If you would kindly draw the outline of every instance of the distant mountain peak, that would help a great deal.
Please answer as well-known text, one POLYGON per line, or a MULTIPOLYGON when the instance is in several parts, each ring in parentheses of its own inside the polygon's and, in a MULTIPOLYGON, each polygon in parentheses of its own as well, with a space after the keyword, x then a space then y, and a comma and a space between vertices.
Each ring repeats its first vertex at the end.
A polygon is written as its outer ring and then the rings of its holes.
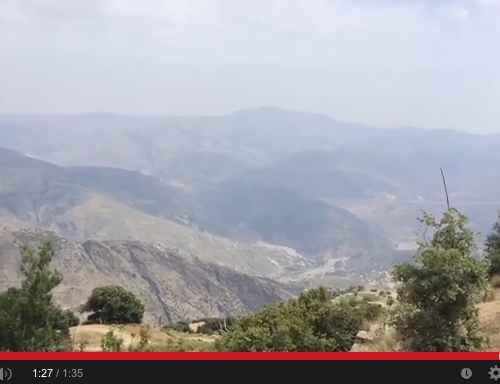
POLYGON ((284 108, 271 106, 266 106, 264 105, 259 107, 243 109, 236 111, 231 114, 232 116, 251 117, 274 118, 280 118, 284 117, 288 118, 301 116, 304 117, 312 117, 324 120, 337 121, 333 118, 327 115, 320 113, 293 110, 284 108))
POLYGON ((259 105, 261 106, 245 108, 236 111, 235 113, 246 112, 265 111, 274 111, 287 112, 291 112, 291 110, 279 107, 267 105, 259 105))

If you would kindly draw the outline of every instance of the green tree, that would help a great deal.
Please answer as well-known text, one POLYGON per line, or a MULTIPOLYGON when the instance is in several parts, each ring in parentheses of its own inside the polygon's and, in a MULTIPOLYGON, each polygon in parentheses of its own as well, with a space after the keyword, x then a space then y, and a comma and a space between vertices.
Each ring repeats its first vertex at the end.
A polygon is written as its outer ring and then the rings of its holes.
POLYGON ((143 303, 131 292, 120 286, 110 285, 95 288, 81 309, 82 312, 92 312, 88 317, 88 322, 98 322, 106 324, 138 324, 142 322, 145 308, 143 303))
POLYGON ((77 326, 80 324, 80 320, 77 315, 70 310, 63 310, 59 308, 54 312, 54 321, 56 321, 58 325, 58 328, 61 329, 69 328, 77 326))
POLYGON ((54 257, 54 248, 50 239, 41 243, 38 249, 25 245, 21 247, 21 273, 23 280, 20 288, 11 288, 0 294, 0 350, 16 352, 41 351, 55 351, 65 347, 69 340, 69 323, 61 321, 62 311, 53 301, 52 290, 62 282, 62 275, 49 267, 54 257))
POLYGON ((488 261, 490 265, 489 270, 489 276, 500 275, 500 213, 499 213, 497 222, 494 223, 492 231, 486 238, 484 250, 485 257, 488 261))
POLYGON ((362 315, 357 308, 347 301, 332 302, 332 296, 323 286, 302 293, 298 298, 294 298, 284 302, 270 305, 257 312, 237 318, 228 332, 224 333, 217 343, 217 349, 223 351, 246 352, 336 352, 350 351, 363 324, 362 315))
POLYGON ((452 207, 444 213, 439 221, 431 215, 424 213, 421 222, 433 232, 430 238, 424 234, 414 259, 414 264, 406 263, 395 265, 392 271, 392 276, 400 285, 398 292, 398 302, 389 322, 395 327, 399 343, 403 351, 424 352, 449 352, 482 351, 487 341, 482 337, 479 326, 478 313, 475 305, 485 293, 487 289, 487 262, 474 256, 475 249, 474 234, 468 227, 468 218, 452 207))

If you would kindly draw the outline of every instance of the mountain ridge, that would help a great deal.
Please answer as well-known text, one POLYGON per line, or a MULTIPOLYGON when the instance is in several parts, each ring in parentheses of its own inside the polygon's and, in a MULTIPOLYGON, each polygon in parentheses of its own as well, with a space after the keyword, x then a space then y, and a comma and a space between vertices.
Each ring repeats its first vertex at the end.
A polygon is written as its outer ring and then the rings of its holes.
POLYGON ((473 219, 473 228, 484 232, 494 219, 494 205, 483 207, 474 203, 495 203, 500 193, 498 162, 499 135, 476 135, 452 130, 415 128, 385 129, 338 121, 325 115, 266 107, 246 110, 222 116, 134 116, 107 114, 69 116, 0 118, 0 142, 5 146, 68 167, 60 176, 54 167, 42 172, 3 170, 4 188, 0 194, 0 213, 6 221, 21 218, 22 223, 43 224, 66 235, 74 233, 78 240, 145 236, 144 240, 156 242, 164 234, 170 244, 184 243, 195 250, 202 246, 210 250, 209 261, 215 261, 218 246, 222 251, 219 259, 229 261, 234 251, 235 265, 250 273, 259 273, 269 267, 274 277, 289 274, 291 279, 312 270, 318 273, 339 273, 358 268, 379 268, 385 255, 400 257, 388 243, 404 247, 414 239, 415 218, 423 208, 439 213, 445 202, 439 167, 444 170, 452 203, 467 203, 465 212, 473 219), (279 267, 269 266, 278 260, 279 267), (11 189, 5 184, 9 177, 11 189))
POLYGON ((276 277, 340 258, 345 259, 358 254, 381 254, 391 249, 392 245, 384 233, 346 211, 319 201, 311 201, 294 192, 278 188, 266 188, 244 184, 217 184, 218 188, 206 190, 193 195, 168 186, 154 177, 127 170, 99 167, 59 167, 18 154, 19 162, 14 161, 13 152, 9 150, 7 160, 3 159, 0 148, 0 217, 16 220, 21 224, 48 228, 77 241, 92 239, 140 240, 162 242, 175 248, 188 250, 211 262, 219 262, 245 272, 263 276, 276 277), (284 247, 291 248, 292 252, 286 251, 284 247))

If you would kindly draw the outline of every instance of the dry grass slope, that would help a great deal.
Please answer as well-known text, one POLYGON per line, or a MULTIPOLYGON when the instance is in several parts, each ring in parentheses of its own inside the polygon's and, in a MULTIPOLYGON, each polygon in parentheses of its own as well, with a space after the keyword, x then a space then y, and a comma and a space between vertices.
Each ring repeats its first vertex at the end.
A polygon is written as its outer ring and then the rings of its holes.
MULTIPOLYGON (((84 325, 72 328, 72 335, 75 350, 93 351, 101 351, 101 341, 104 335, 112 329, 115 335, 123 340, 124 348, 133 347, 138 344, 141 327, 132 325, 113 327, 105 325, 84 325)), ((217 336, 211 336, 187 333, 151 327, 149 331, 150 345, 160 347, 166 345, 182 345, 201 350, 209 346, 215 341, 217 336)), ((495 289, 490 301, 478 305, 480 320, 484 330, 490 341, 489 351, 498 351, 500 347, 500 289, 495 289)), ((396 348, 396 342, 393 336, 388 332, 380 332, 379 324, 374 323, 371 328, 375 336, 373 341, 362 344, 356 344, 353 348, 352 352, 394 352, 396 348)), ((380 296, 380 291, 375 292, 371 289, 366 289, 358 294, 365 296, 373 296, 374 300, 372 302, 384 305, 387 295, 380 296), (379 296, 379 300, 374 299, 379 296)), ((191 332, 196 332, 197 328, 204 323, 190 323, 191 332)))
MULTIPOLYGON (((117 337, 122 339, 124 348, 134 347, 138 345, 140 340, 139 336, 141 327, 136 325, 131 325, 114 327, 106 325, 97 324, 93 325, 82 325, 71 328, 71 333, 73 341, 73 347, 75 350, 94 351, 101 351, 101 339, 111 330, 117 337)), ((155 345, 159 346, 171 344, 180 344, 196 348, 202 348, 208 346, 215 341, 215 337, 184 333, 171 330, 167 330, 151 327, 148 332, 150 345, 155 345)))
POLYGON ((496 289, 494 292, 494 296, 492 301, 481 303, 478 307, 480 316, 480 320, 483 327, 484 331, 488 336, 490 340, 489 351, 499 351, 500 345, 500 289, 496 289))

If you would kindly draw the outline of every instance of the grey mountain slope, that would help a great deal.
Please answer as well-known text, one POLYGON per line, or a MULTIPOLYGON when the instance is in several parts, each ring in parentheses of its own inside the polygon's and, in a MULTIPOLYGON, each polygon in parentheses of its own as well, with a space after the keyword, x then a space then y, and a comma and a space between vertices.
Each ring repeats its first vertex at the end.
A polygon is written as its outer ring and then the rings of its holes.
POLYGON ((352 198, 361 199, 367 199, 379 192, 395 193, 402 190, 402 186, 399 180, 368 173, 362 170, 346 170, 336 166, 327 159, 332 153, 328 151, 307 151, 286 160, 264 167, 250 170, 228 180, 238 183, 250 183, 271 188, 278 187, 297 192, 306 197, 316 199, 352 198))
POLYGON ((454 131, 407 128, 406 129, 386 130, 369 139, 353 142, 335 150, 307 151, 275 164, 255 170, 251 170, 239 176, 240 179, 271 186, 280 185, 313 197, 332 198, 368 198, 379 192, 393 193, 404 199, 420 196, 430 199, 443 197, 439 169, 444 168, 451 193, 470 199, 497 199, 500 194, 500 182, 497 164, 500 160, 498 149, 500 142, 500 135, 474 135, 454 131))
POLYGON ((72 183, 81 186, 104 193, 143 212, 161 217, 173 219, 178 215, 186 215, 190 210, 190 195, 180 190, 166 185, 160 179, 133 171, 118 168, 83 166, 81 167, 70 167, 67 169, 70 175, 72 183))
POLYGON ((338 167, 361 170, 367 173, 375 175, 379 174, 398 181, 416 194, 425 194, 430 195, 442 189, 440 183, 434 180, 439 179, 439 166, 444 169, 449 182, 454 184, 455 192, 461 192, 466 188, 474 189, 473 185, 477 177, 497 168, 495 165, 500 158, 497 148, 500 143, 500 135, 487 135, 483 136, 444 130, 431 130, 401 129, 386 132, 375 139, 350 144, 330 154, 325 160, 338 167), (437 178, 431 178, 434 173, 437 178))
POLYGON ((175 191, 164 185, 155 178, 128 171, 93 168, 78 169, 58 167, 39 160, 31 159, 9 150, 0 150, 0 220, 20 227, 27 226, 48 228, 74 240, 83 241, 87 239, 110 239, 141 240, 159 243, 190 253, 202 259, 258 275, 281 275, 292 265, 296 268, 307 264, 305 259, 287 252, 263 247, 259 245, 240 243, 201 232, 187 222, 182 225, 182 211, 178 211, 175 191), (169 215, 178 216, 177 222, 166 219, 169 215), (147 214, 154 211, 155 215, 147 214), (4 158, 3 153, 9 154, 4 158))
MULTIPOLYGON (((19 163, 27 163, 26 169, 18 166, 14 177, 8 164, 14 160, 9 150, 9 160, 2 162, 2 149, 0 151, 0 213, 41 226, 59 230, 68 237, 74 231, 75 239, 100 238, 106 233, 128 239, 131 235, 144 240, 162 241, 161 236, 153 237, 156 228, 149 230, 141 222, 154 220, 143 216, 139 217, 131 209, 160 218, 177 222, 175 229, 179 237, 184 225, 184 233, 207 233, 246 243, 264 242, 289 247, 302 254, 306 259, 296 255, 277 255, 253 246, 254 252, 263 252, 261 270, 272 261, 265 262, 269 257, 283 267, 307 267, 307 260, 314 263, 334 257, 349 257, 361 252, 371 257, 389 250, 391 245, 385 234, 346 211, 319 201, 310 201, 293 192, 278 188, 269 188, 237 182, 218 183, 217 188, 200 190, 193 196, 164 185, 156 178, 125 170, 95 167, 58 167, 33 159, 26 162, 26 158, 18 153, 19 163), (102 210, 89 205, 89 196, 97 193, 130 208, 125 209, 105 201, 100 202, 102 210), (41 182, 31 183, 31 175, 35 175, 41 182), (127 228, 132 233, 120 233, 119 228, 127 228), (43 173, 46 168, 51 169, 49 174, 43 173), (121 225, 122 220, 129 224, 121 225)), ((174 229, 171 223, 169 229, 174 229)))
POLYGON ((14 231, 0 226, 0 290, 19 283, 19 259, 18 245, 23 244, 37 245, 42 238, 53 238, 56 248, 54 266, 64 274, 63 284, 55 290, 56 299, 64 306, 75 309, 84 302, 94 287, 107 284, 120 284, 138 294, 145 303, 149 319, 163 323, 209 316, 221 316, 255 310, 270 302, 288 297, 293 286, 280 284, 268 279, 258 278, 236 272, 227 268, 203 262, 192 257, 164 247, 136 241, 102 241, 90 240, 83 243, 74 243, 49 232, 38 230, 24 230, 14 231))
POLYGON ((388 251, 392 245, 382 231, 368 224, 349 212, 317 200, 309 200, 292 191, 277 187, 272 188, 240 182, 227 181, 200 195, 199 201, 206 216, 198 224, 200 228, 230 238, 257 239, 274 244, 285 245, 316 260, 327 259, 333 257, 346 257, 365 252, 372 256, 388 251))
POLYGON ((71 202, 75 204, 82 198, 82 194, 86 188, 111 196, 121 202, 127 202, 148 213, 150 203, 154 203, 156 207, 162 207, 161 212, 155 212, 160 216, 174 215, 181 207, 187 205, 183 201, 183 193, 162 183, 159 179, 136 172, 123 169, 98 167, 73 167, 67 168, 59 166, 37 159, 30 158, 12 150, 0 148, 0 195, 7 207, 14 206, 16 201, 36 204, 36 199, 41 196, 54 196, 53 202, 55 206, 71 202))

